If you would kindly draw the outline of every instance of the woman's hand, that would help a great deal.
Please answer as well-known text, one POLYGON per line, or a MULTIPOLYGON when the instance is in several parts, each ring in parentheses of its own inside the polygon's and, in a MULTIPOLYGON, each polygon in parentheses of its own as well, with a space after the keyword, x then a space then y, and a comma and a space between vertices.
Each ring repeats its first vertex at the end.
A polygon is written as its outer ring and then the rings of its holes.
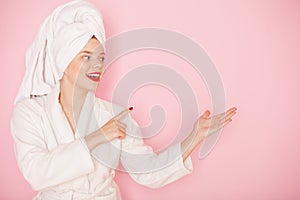
POLYGON ((117 115, 111 119, 99 129, 85 137, 86 143, 91 153, 98 145, 109 142, 115 139, 124 139, 126 136, 126 129, 127 125, 121 122, 120 120, 128 114, 133 108, 131 107, 129 108, 124 110, 117 115))
POLYGON ((195 123, 194 128, 190 135, 181 143, 181 147, 183 152, 183 160, 185 160, 198 145, 207 137, 213 133, 214 133, 232 121, 232 119, 231 119, 236 113, 237 108, 233 107, 223 113, 209 117, 210 115, 210 111, 206 110, 195 123))

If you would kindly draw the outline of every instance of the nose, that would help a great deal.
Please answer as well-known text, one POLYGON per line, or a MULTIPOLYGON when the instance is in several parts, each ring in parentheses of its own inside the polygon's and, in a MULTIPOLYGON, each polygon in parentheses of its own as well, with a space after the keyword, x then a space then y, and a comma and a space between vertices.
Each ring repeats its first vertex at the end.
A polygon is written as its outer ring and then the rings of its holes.
POLYGON ((97 64, 92 66, 93 70, 94 71, 98 71, 102 73, 105 71, 105 65, 104 64, 100 65, 101 64, 97 64))
POLYGON ((105 68, 105 63, 102 61, 98 59, 95 59, 93 63, 92 64, 93 68, 105 68))

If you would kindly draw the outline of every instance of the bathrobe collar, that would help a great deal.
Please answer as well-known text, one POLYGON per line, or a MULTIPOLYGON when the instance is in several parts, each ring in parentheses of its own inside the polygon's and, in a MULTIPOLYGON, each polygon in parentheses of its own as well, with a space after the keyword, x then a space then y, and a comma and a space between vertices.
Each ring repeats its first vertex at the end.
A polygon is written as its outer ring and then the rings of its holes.
POLYGON ((58 83, 46 97, 46 111, 49 118, 52 124, 53 129, 57 139, 60 143, 67 143, 71 142, 80 137, 82 137, 89 133, 89 132, 99 128, 98 123, 96 123, 96 118, 94 110, 95 96, 93 92, 88 92, 85 100, 82 107, 78 121, 76 124, 76 129, 74 135, 70 125, 67 118, 64 113, 60 103, 59 102, 60 85, 58 83))
MULTIPOLYGON (((85 143, 83 137, 93 132, 98 129, 106 123, 112 116, 105 108, 101 99, 96 98, 94 92, 89 92, 86 97, 85 101, 82 107, 78 121, 76 125, 76 130, 74 135, 67 119, 58 100, 60 89, 58 84, 46 97, 46 111, 49 118, 53 127, 55 136, 59 144, 64 144, 72 142, 77 139, 82 139, 82 142, 85 143)), ((113 141, 102 144, 98 146, 94 150, 92 154, 95 159, 102 164, 110 168, 116 168, 119 163, 121 144, 121 140, 113 140, 113 141)))

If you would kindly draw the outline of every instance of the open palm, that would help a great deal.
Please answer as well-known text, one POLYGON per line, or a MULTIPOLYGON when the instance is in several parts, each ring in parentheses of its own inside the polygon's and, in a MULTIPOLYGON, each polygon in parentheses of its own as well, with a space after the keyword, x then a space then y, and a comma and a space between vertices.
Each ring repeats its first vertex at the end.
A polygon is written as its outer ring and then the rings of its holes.
POLYGON ((197 133, 198 137, 207 137, 213 133, 214 133, 220 129, 225 126, 230 122, 233 120, 231 119, 236 113, 237 108, 233 107, 223 113, 215 115, 210 117, 210 111, 208 110, 205 111, 196 122, 195 125, 194 130, 197 133))

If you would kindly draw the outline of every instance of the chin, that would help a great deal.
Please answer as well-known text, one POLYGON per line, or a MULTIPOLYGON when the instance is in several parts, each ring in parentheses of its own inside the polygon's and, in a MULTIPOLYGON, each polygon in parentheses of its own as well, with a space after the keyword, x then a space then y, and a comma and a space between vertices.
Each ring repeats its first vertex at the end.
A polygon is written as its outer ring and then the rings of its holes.
POLYGON ((92 84, 94 85, 88 84, 84 84, 86 85, 78 85, 76 88, 79 90, 87 92, 93 92, 98 88, 98 84, 92 84))
POLYGON ((98 82, 97 84, 89 86, 90 87, 86 87, 86 90, 94 92, 98 87, 98 82))

